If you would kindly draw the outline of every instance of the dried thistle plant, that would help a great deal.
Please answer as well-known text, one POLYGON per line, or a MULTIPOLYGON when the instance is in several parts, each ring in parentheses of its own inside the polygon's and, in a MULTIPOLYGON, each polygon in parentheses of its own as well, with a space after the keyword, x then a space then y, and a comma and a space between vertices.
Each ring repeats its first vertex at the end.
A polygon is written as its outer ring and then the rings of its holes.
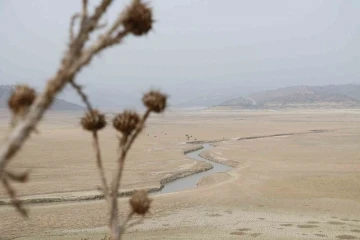
POLYGON ((117 160, 118 166, 116 170, 110 186, 106 177, 102 162, 97 132, 106 126, 105 116, 96 110, 89 110, 81 120, 81 124, 84 129, 93 133, 94 147, 96 154, 97 165, 99 170, 102 184, 101 189, 107 202, 110 216, 109 224, 111 232, 112 239, 120 239, 123 232, 134 214, 138 214, 144 216, 149 210, 151 202, 146 191, 144 190, 135 191, 130 201, 131 210, 124 222, 121 225, 118 216, 118 202, 117 200, 119 193, 122 176, 125 163, 126 157, 133 143, 144 127, 144 125, 151 112, 159 112, 159 108, 154 109, 154 108, 148 106, 164 106, 161 111, 163 111, 166 105, 167 96, 159 92, 156 92, 156 97, 149 98, 145 96, 153 95, 154 91, 144 94, 143 98, 148 100, 143 104, 148 108, 142 117, 134 111, 126 110, 121 113, 116 115, 113 120, 113 126, 115 130, 121 133, 121 137, 119 139, 119 155, 117 160))
POLYGON ((128 7, 125 12, 124 16, 122 20, 122 24, 126 30, 130 32, 135 35, 140 36, 147 33, 147 32, 151 30, 153 22, 152 16, 152 12, 150 8, 144 4, 139 0, 134 0, 133 4, 128 7))
POLYGON ((28 180, 29 172, 15 174, 6 169, 9 163, 19 151, 36 127, 53 102, 57 94, 68 84, 72 86, 85 104, 88 110, 80 122, 84 130, 91 132, 97 165, 101 179, 101 189, 107 202, 109 213, 109 226, 111 233, 111 239, 116 240, 121 239, 121 235, 134 214, 144 215, 148 212, 151 202, 146 191, 136 191, 130 200, 131 211, 121 224, 118 215, 118 204, 117 200, 126 157, 132 145, 144 127, 145 123, 151 112, 159 113, 165 110, 167 96, 157 91, 151 91, 145 94, 142 100, 147 109, 145 113, 141 116, 135 112, 127 110, 113 118, 113 127, 122 134, 119 140, 119 155, 117 160, 118 166, 110 185, 108 183, 103 166, 98 131, 106 127, 105 115, 93 108, 81 86, 75 82, 77 74, 90 63, 93 57, 105 49, 120 43, 128 35, 142 36, 146 34, 152 29, 153 19, 151 8, 140 0, 134 0, 103 33, 99 34, 94 42, 90 42, 90 35, 96 30, 106 28, 107 24, 100 24, 101 19, 114 0, 102 0, 96 8, 93 14, 88 14, 88 0, 82 0, 82 9, 80 13, 75 13, 71 19, 69 29, 69 44, 56 73, 48 81, 44 91, 38 94, 30 87, 25 85, 18 85, 7 103, 13 115, 14 122, 12 131, 0 148, 0 179, 10 198, 12 203, 22 215, 27 216, 26 210, 16 196, 16 192, 11 185, 11 181, 16 182, 24 182, 28 180), (75 24, 79 25, 78 32, 74 32, 75 24))
POLYGON ((152 111, 156 113, 160 113, 163 112, 166 107, 166 100, 167 96, 157 91, 151 91, 148 93, 144 94, 143 98, 142 99, 145 106, 152 111))
POLYGON ((31 88, 26 85, 17 85, 14 92, 13 92, 8 101, 8 105, 13 114, 16 115, 27 110, 32 104, 35 100, 36 96, 35 90, 31 88))
POLYGON ((152 200, 148 198, 148 194, 147 191, 143 190, 140 190, 135 192, 130 200, 130 204, 133 212, 142 215, 144 215, 149 211, 151 202, 152 200))
POLYGON ((89 110, 86 114, 81 120, 81 124, 84 129, 90 131, 97 131, 103 129, 106 125, 105 115, 98 112, 100 111, 97 110, 89 110))
POLYGON ((25 117, 30 107, 34 101, 36 97, 36 93, 35 90, 26 85, 17 85, 15 89, 8 100, 8 106, 12 114, 11 125, 13 128, 17 123, 17 122, 25 117))
POLYGON ((123 134, 127 136, 131 134, 138 126, 138 125, 140 122, 140 117, 136 112, 127 110, 122 113, 117 115, 113 120, 113 124, 114 128, 123 134))

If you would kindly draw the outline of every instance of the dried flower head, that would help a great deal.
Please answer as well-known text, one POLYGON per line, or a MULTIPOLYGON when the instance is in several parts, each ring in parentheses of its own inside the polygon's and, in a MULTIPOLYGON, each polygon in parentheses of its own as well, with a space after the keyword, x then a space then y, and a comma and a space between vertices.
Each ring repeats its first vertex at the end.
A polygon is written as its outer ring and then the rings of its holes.
POLYGON ((166 103, 167 97, 166 95, 161 93, 157 91, 151 91, 143 95, 143 97, 142 100, 144 105, 149 109, 154 112, 158 113, 163 112, 166 107, 166 103))
POLYGON ((31 106, 34 101, 36 97, 36 93, 34 89, 31 88, 26 85, 17 85, 15 89, 10 97, 8 101, 8 105, 11 110, 14 114, 17 114, 23 110, 26 109, 31 106))
POLYGON ((148 198, 148 193, 144 190, 139 190, 135 192, 130 200, 130 204, 132 208, 133 212, 134 212, 141 215, 145 215, 148 211, 150 209, 150 205, 152 200, 148 198))
POLYGON ((98 110, 91 110, 93 111, 88 111, 85 116, 81 118, 81 124, 84 129, 90 131, 96 131, 100 130, 106 126, 106 124, 105 115, 100 113, 98 110))
POLYGON ((125 135, 128 135, 132 133, 137 127, 140 122, 140 117, 136 112, 128 110, 126 110, 122 113, 117 115, 113 120, 113 125, 115 129, 119 131, 125 135))
POLYGON ((132 5, 128 6, 124 13, 122 20, 122 24, 126 30, 137 36, 141 35, 146 34, 151 30, 153 21, 152 16, 152 10, 145 4, 140 1, 142 0, 133 0, 132 5))

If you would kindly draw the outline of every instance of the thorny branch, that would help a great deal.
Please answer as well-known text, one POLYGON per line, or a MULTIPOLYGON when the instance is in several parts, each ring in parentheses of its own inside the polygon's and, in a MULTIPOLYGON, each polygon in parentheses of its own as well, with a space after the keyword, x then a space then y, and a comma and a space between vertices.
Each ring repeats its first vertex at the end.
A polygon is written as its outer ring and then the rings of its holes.
POLYGON ((87 96, 83 90, 82 91, 82 86, 81 86, 72 80, 68 82, 70 83, 70 85, 74 88, 77 93, 81 98, 81 99, 86 106, 88 110, 88 111, 92 111, 93 109, 93 108, 87 96))
POLYGON ((87 20, 88 14, 88 0, 82 0, 82 7, 81 22, 81 26, 83 26, 87 20))
POLYGON ((108 186, 104 169, 102 162, 100 146, 97 131, 93 131, 92 135, 93 137, 94 147, 96 154, 97 166, 99 170, 102 186, 102 190, 105 198, 108 199, 109 196, 108 191, 108 186))
POLYGON ((130 34, 140 36, 148 33, 152 28, 152 10, 140 0, 134 0, 103 34, 98 36, 97 40, 93 44, 86 48, 85 47, 90 35, 94 30, 106 27, 106 24, 99 24, 99 21, 113 1, 109 0, 102 0, 89 17, 87 0, 83 0, 81 14, 77 13, 72 16, 70 22, 69 34, 70 42, 68 48, 63 57, 59 68, 55 75, 49 79, 43 92, 37 95, 33 89, 25 85, 18 85, 9 100, 9 107, 15 117, 21 115, 20 119, 0 149, 0 179, 17 210, 23 215, 27 213, 16 196, 16 191, 10 186, 10 181, 25 182, 28 178, 28 172, 21 174, 14 174, 5 170, 7 166, 28 138, 42 118, 47 109, 51 106, 57 94, 68 84, 73 87, 86 105, 88 112, 81 120, 81 124, 85 130, 92 132, 93 144, 95 152, 97 165, 101 178, 102 190, 107 201, 110 215, 109 225, 111 232, 112 240, 119 240, 126 225, 134 214, 145 215, 149 210, 151 201, 147 196, 147 191, 136 191, 130 200, 132 210, 121 226, 118 217, 118 208, 117 199, 125 161, 127 154, 135 140, 143 129, 150 112, 158 113, 163 112, 166 106, 166 95, 156 91, 151 91, 145 94, 142 100, 147 110, 141 118, 137 113, 127 110, 113 118, 113 127, 122 134, 119 145, 120 149, 118 161, 118 167, 111 186, 108 186, 101 155, 98 132, 106 126, 105 115, 94 109, 81 86, 75 82, 75 78, 82 68, 89 64, 95 55, 107 48, 120 43, 124 37, 130 34), (81 18, 79 29, 75 35, 74 27, 78 18, 81 18))
MULTIPOLYGON (((28 138, 33 129, 42 118, 44 113, 52 103, 55 97, 65 86, 70 80, 72 80, 85 64, 85 62, 79 65, 79 60, 84 58, 83 54, 80 55, 84 45, 87 40, 89 35, 92 30, 90 26, 95 25, 103 13, 104 13, 111 1, 103 0, 97 8, 95 14, 90 18, 92 23, 81 28, 78 34, 71 43, 63 58, 61 65, 54 77, 50 78, 43 93, 36 97, 24 119, 17 124, 8 138, 0 149, 0 178, 3 178, 4 169, 15 154, 19 151, 23 144, 28 138)), ((105 40, 110 36, 99 39, 100 45, 102 45, 105 40)), ((93 56, 86 56, 87 62, 88 64, 93 56)), ((92 52, 87 53, 92 55, 92 52)))
MULTIPOLYGON (((112 233, 118 233, 120 236, 123 231, 123 227, 121 227, 118 221, 118 206, 117 202, 118 190, 120 187, 120 180, 121 180, 125 164, 125 160, 129 149, 131 145, 135 139, 142 130, 144 126, 145 122, 149 115, 152 110, 148 108, 144 116, 140 119, 138 115, 134 112, 126 111, 122 114, 117 116, 114 120, 114 127, 121 132, 122 132, 123 136, 120 140, 119 144, 120 150, 118 161, 118 168, 113 179, 112 184, 111 193, 110 220, 110 227, 112 233)), ((131 214, 128 220, 133 216, 131 214)))
MULTIPOLYGON (((93 148, 94 146, 96 160, 100 175, 102 187, 101 189, 106 199, 108 198, 108 186, 102 161, 101 155, 101 151, 98 134, 96 130, 92 132, 93 144, 93 148)), ((87 108, 89 113, 93 114, 94 109, 93 108, 87 96, 83 90, 82 91, 82 87, 72 80, 72 81, 69 82, 71 86, 75 89, 77 93, 81 98, 87 108)))
POLYGON ((95 28, 95 30, 99 30, 105 28, 108 24, 109 23, 105 22, 101 24, 98 24, 95 28))
POLYGON ((74 14, 71 18, 70 26, 69 31, 70 41, 71 43, 74 39, 74 28, 76 21, 80 16, 77 12, 76 14, 74 14))

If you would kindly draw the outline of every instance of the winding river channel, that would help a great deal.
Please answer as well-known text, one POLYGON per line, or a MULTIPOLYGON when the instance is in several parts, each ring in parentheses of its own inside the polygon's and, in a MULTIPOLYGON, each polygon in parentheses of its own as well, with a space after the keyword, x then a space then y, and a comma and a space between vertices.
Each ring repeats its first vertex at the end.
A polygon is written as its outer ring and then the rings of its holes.
POLYGON ((187 156, 192 159, 199 161, 202 161, 210 164, 214 167, 212 169, 202 172, 198 173, 166 183, 163 188, 159 191, 158 192, 154 192, 154 194, 161 194, 168 193, 177 192, 189 189, 196 188, 197 185, 200 180, 204 177, 220 172, 224 172, 228 171, 232 169, 232 167, 222 164, 211 161, 208 160, 198 155, 201 153, 209 149, 214 148, 209 144, 203 144, 203 148, 199 150, 187 153, 186 156, 187 156))

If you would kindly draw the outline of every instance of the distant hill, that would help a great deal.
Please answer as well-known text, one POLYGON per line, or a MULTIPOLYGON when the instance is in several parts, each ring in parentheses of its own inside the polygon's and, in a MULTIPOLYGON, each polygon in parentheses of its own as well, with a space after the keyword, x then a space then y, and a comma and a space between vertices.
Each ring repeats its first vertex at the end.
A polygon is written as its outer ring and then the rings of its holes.
POLYGON ((228 100, 217 105, 214 107, 221 108, 223 107, 228 108, 251 109, 272 109, 295 108, 360 108, 360 84, 345 84, 343 85, 311 86, 296 86, 254 93, 246 97, 239 97, 228 100))
MULTIPOLYGON (((77 104, 73 103, 60 99, 57 98, 52 105, 50 109, 53 110, 59 111, 76 110, 82 110, 85 108, 77 104)), ((8 103, 7 103, 10 96, 15 87, 10 85, 0 85, 0 108, 6 108, 8 107, 8 103)))
POLYGON ((233 94, 215 93, 211 93, 213 94, 197 94, 192 97, 191 98, 187 97, 181 100, 176 101, 171 104, 171 107, 179 108, 192 109, 200 109, 206 107, 210 107, 215 105, 228 99, 232 96, 237 96, 233 94))
POLYGON ((232 106, 237 107, 235 106, 240 106, 244 108, 256 108, 256 102, 252 99, 248 97, 237 97, 226 101, 218 105, 219 106, 232 106))

